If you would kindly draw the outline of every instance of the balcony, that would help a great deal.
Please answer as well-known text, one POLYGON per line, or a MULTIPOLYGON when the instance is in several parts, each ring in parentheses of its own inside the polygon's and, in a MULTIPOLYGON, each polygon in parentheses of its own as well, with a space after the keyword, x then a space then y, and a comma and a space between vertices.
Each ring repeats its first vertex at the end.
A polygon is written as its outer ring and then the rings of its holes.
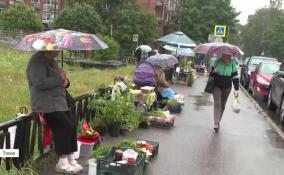
POLYGON ((156 0, 156 7, 162 7, 163 5, 163 0, 156 0))
POLYGON ((34 8, 36 9, 40 9, 41 4, 37 2, 34 3, 34 8))
POLYGON ((5 1, 0 1, 0 7, 5 7, 6 5, 5 1))

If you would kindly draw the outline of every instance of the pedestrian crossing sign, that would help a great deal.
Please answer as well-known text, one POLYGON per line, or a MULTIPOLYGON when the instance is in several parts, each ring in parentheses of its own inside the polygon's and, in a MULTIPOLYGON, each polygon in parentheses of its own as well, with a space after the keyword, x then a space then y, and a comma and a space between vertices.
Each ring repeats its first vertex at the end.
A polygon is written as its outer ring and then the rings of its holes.
POLYGON ((226 35, 226 26, 222 25, 215 25, 214 34, 214 36, 219 37, 225 37, 226 35))

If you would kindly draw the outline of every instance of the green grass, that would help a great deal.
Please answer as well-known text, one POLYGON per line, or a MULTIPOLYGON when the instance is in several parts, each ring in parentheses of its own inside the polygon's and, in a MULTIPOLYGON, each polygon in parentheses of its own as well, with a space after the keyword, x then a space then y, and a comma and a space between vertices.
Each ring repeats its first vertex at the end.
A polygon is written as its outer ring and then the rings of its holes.
MULTIPOLYGON (((0 123, 11 119, 15 117, 18 111, 21 106, 27 106, 30 110, 30 104, 28 86, 25 72, 28 61, 32 53, 23 52, 1 48, 0 49, 0 111, 0 123)), ((129 66, 117 69, 108 69, 104 70, 92 69, 85 69, 75 66, 64 65, 64 69, 66 69, 67 74, 70 80, 71 84, 69 91, 73 96, 78 96, 94 90, 102 84, 108 84, 112 83, 114 76, 119 75, 127 76, 131 80, 135 67, 133 66, 129 66)))

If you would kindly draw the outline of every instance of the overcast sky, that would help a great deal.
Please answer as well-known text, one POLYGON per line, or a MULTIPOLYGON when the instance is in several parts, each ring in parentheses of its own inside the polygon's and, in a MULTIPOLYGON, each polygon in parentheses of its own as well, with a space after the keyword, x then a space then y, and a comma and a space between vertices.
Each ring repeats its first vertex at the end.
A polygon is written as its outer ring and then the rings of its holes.
POLYGON ((269 0, 231 0, 232 6, 235 7, 238 12, 242 12, 241 13, 238 17, 238 20, 239 18, 241 24, 245 24, 247 23, 247 19, 248 15, 250 15, 254 14, 256 10, 269 5, 269 0))

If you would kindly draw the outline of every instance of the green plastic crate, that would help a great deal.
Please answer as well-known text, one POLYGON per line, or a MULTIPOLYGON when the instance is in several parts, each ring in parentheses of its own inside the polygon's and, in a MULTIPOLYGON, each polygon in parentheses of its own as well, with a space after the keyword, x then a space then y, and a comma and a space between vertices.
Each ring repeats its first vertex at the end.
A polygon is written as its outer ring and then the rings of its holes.
POLYGON ((105 157, 97 159, 97 175, 144 175, 145 165, 146 161, 145 163, 146 156, 145 153, 139 153, 138 157, 137 158, 136 164, 132 165, 117 163, 114 160, 113 162, 113 158, 115 151, 119 148, 113 147, 111 150, 105 157))

